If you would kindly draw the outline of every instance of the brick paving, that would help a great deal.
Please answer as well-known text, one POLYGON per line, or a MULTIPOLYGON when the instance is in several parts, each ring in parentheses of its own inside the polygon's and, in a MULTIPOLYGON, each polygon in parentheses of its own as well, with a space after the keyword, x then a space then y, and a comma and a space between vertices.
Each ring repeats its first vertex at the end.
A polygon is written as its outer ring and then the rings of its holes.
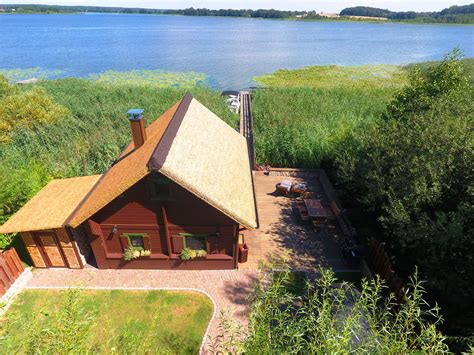
POLYGON ((221 310, 230 310, 233 314, 234 318, 246 325, 248 318, 248 304, 247 297, 257 276, 257 272, 253 270, 212 270, 186 271, 164 270, 101 270, 89 268, 80 270, 64 269, 34 269, 33 276, 26 288, 54 288, 73 287, 96 288, 114 288, 147 289, 180 288, 201 290, 211 296, 217 308, 209 328, 209 334, 212 338, 218 334, 221 310))

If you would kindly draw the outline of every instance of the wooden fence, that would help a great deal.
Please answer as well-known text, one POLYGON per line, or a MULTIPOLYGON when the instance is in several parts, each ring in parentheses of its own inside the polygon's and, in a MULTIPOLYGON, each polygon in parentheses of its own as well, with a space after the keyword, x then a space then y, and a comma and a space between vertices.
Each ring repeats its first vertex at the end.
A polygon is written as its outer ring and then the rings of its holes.
POLYGON ((383 246, 383 243, 381 243, 375 239, 370 239, 368 242, 368 248, 369 246, 368 254, 366 259, 373 274, 377 274, 384 280, 386 285, 391 293, 393 293, 400 303, 403 299, 403 283, 396 273, 393 271, 390 259, 383 246))
POLYGON ((15 249, 13 248, 0 254, 0 296, 4 295, 17 278, 21 275, 24 270, 22 263, 15 249))

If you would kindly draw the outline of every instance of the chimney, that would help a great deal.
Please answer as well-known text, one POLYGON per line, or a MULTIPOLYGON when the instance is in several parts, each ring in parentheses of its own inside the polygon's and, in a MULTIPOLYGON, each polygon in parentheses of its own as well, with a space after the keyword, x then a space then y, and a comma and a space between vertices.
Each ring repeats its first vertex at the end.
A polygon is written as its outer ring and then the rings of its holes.
POLYGON ((147 138, 146 133, 143 116, 142 116, 144 109, 130 109, 127 113, 130 122, 135 149, 137 149, 144 144, 147 138))

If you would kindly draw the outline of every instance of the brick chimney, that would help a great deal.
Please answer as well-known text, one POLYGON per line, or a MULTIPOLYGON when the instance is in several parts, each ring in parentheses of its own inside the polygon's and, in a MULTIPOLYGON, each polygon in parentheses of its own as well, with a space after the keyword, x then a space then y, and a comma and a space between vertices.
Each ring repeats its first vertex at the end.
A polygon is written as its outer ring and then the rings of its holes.
POLYGON ((146 133, 143 116, 142 116, 144 109, 130 109, 127 113, 130 122, 134 144, 135 149, 137 149, 144 144, 147 138, 146 133))

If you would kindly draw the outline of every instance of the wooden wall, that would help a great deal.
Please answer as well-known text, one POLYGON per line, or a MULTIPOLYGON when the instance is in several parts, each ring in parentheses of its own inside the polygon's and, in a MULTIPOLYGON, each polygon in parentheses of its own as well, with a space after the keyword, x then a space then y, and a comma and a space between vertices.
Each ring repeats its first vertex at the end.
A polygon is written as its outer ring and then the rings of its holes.
POLYGON ((62 267, 75 269, 79 269, 83 267, 82 261, 79 256, 77 248, 74 242, 65 228, 58 228, 60 229, 42 231, 22 232, 21 236, 30 255, 35 267, 39 268, 56 267, 62 267), (48 245, 42 244, 47 242, 48 245))
POLYGON ((33 237, 32 233, 28 232, 22 232, 21 235, 22 239, 31 258, 33 262, 33 265, 38 268, 46 268, 47 266, 45 258, 44 259, 43 254, 33 237))
POLYGON ((25 270, 18 255, 14 248, 0 253, 0 296, 4 295, 15 281, 22 273, 25 270))
MULTIPOLYGON (((108 205, 88 221, 89 236, 98 267, 103 268, 147 268, 166 269, 170 268, 193 269, 231 269, 235 267, 234 261, 234 254, 238 224, 228 217, 178 185, 170 182, 170 194, 172 199, 168 201, 153 201, 149 185, 146 177, 108 205), (182 246, 180 242, 182 238, 178 233, 219 234, 208 238, 207 249, 209 255, 204 259, 197 259, 183 263, 179 257, 182 246), (127 262, 123 262, 123 251, 128 245, 128 240, 122 236, 126 233, 146 233, 145 248, 151 250, 151 256, 127 262)), ((163 178, 157 174, 152 178, 163 178)))

